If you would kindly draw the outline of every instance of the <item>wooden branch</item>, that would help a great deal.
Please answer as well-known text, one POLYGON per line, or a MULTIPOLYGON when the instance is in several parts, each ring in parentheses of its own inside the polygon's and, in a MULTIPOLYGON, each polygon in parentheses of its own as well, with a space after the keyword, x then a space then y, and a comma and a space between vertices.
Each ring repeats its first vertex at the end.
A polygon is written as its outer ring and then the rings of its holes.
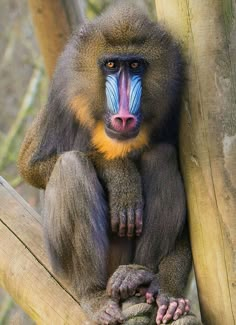
POLYGON ((31 13, 36 34, 39 44, 40 49, 44 59, 46 70, 48 73, 49 77, 51 77, 53 73, 57 59, 64 47, 67 39, 71 33, 71 29, 69 21, 62 0, 28 0, 31 13))
POLYGON ((70 26, 74 29, 80 24, 84 22, 85 18, 85 0, 62 0, 70 23, 70 26))
POLYGON ((187 76, 188 81, 184 103, 182 120, 180 145, 182 166, 188 199, 191 240, 202 315, 204 324, 235 324, 236 320, 236 159, 236 111, 235 106, 236 96, 236 22, 234 18, 236 14, 236 2, 221 0, 175 0, 171 1, 161 0, 156 0, 157 16, 181 42, 188 65, 187 76))
POLYGON ((56 278, 53 273, 44 247, 42 229, 39 216, 0 176, 0 271, 0 284, 37 324, 72 324, 91 325, 92 323, 84 314, 70 288, 56 278))

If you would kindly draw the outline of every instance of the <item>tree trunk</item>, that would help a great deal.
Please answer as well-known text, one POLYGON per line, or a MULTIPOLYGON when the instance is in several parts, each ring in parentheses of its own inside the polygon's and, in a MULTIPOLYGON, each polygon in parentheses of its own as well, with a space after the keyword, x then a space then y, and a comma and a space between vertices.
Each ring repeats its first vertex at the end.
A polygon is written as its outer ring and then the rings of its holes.
POLYGON ((42 218, 10 187, 4 179, 0 177, 0 281, 0 286, 8 292, 13 298, 38 325, 49 325, 54 324, 58 325, 69 324, 74 324, 93 325, 94 323, 87 318, 76 299, 76 295, 68 285, 53 274, 46 250, 43 240, 43 230, 40 223, 42 218))
POLYGON ((236 14, 236 3, 230 0, 174 0, 170 1, 162 0, 156 0, 158 20, 162 22, 181 43, 187 65, 187 79, 186 90, 183 102, 183 110, 181 124, 180 147, 181 160, 188 201, 191 240, 202 315, 204 324, 235 324, 236 316, 236 109, 235 105, 236 95, 236 23, 234 18, 236 14))
POLYGON ((78 2, 75 0, 65 1, 65 3, 61 0, 28 0, 33 22, 36 35, 42 55, 44 59, 46 70, 50 78, 54 71, 57 59, 59 55, 63 49, 67 40, 71 33, 72 27, 75 27, 83 18, 83 13, 76 11, 79 10, 78 2))

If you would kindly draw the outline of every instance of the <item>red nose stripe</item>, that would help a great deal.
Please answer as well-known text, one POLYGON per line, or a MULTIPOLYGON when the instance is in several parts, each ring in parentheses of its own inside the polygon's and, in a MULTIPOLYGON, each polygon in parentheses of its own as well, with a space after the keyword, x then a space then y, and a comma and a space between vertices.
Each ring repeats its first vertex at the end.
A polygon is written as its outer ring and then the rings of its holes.
POLYGON ((111 119, 111 123, 113 128, 117 131, 121 132, 125 132, 130 131, 135 128, 135 127, 137 123, 137 118, 133 115, 129 113, 129 104, 130 82, 129 73, 124 70, 122 70, 119 77, 119 109, 118 114, 113 115, 111 119))
POLYGON ((129 74, 124 70, 122 70, 119 77, 119 113, 121 116, 129 114, 129 94, 130 90, 129 83, 129 74))

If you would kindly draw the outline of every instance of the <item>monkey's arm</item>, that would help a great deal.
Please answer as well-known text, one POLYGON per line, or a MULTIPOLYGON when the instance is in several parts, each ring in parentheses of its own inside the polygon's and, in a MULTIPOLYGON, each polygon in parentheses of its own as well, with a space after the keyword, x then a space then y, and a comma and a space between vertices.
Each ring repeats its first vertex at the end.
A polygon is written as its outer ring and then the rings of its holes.
POLYGON ((37 149, 39 144, 40 128, 42 122, 44 111, 42 110, 38 115, 26 135, 20 150, 18 161, 18 166, 20 173, 25 180, 33 186, 45 189, 46 185, 48 181, 57 159, 56 155, 43 161, 37 162, 32 162, 33 155, 37 149))
POLYGON ((128 158, 120 159, 106 160, 101 156, 95 158, 95 165, 99 176, 103 183, 104 183, 108 193, 109 202, 111 219, 111 226, 114 233, 118 233, 121 238, 126 235, 133 238, 134 232, 137 236, 141 235, 143 222, 142 218, 143 212, 143 206, 142 191, 141 178, 133 161, 129 160, 128 158))

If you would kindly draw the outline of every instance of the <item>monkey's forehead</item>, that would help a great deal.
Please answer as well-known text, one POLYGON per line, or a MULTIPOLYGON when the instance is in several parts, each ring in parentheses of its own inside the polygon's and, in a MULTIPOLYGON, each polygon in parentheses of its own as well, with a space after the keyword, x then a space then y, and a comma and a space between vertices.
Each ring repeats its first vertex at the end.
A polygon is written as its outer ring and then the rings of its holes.
POLYGON ((102 54, 102 52, 117 53, 115 54, 124 53, 132 53, 146 55, 150 58, 153 54, 156 58, 157 53, 162 49, 166 50, 170 41, 170 36, 164 31, 162 27, 150 20, 140 9, 122 1, 105 12, 105 13, 98 17, 92 22, 82 26, 75 36, 77 38, 78 50, 83 54, 89 50, 91 55, 96 53, 96 55, 102 54))

